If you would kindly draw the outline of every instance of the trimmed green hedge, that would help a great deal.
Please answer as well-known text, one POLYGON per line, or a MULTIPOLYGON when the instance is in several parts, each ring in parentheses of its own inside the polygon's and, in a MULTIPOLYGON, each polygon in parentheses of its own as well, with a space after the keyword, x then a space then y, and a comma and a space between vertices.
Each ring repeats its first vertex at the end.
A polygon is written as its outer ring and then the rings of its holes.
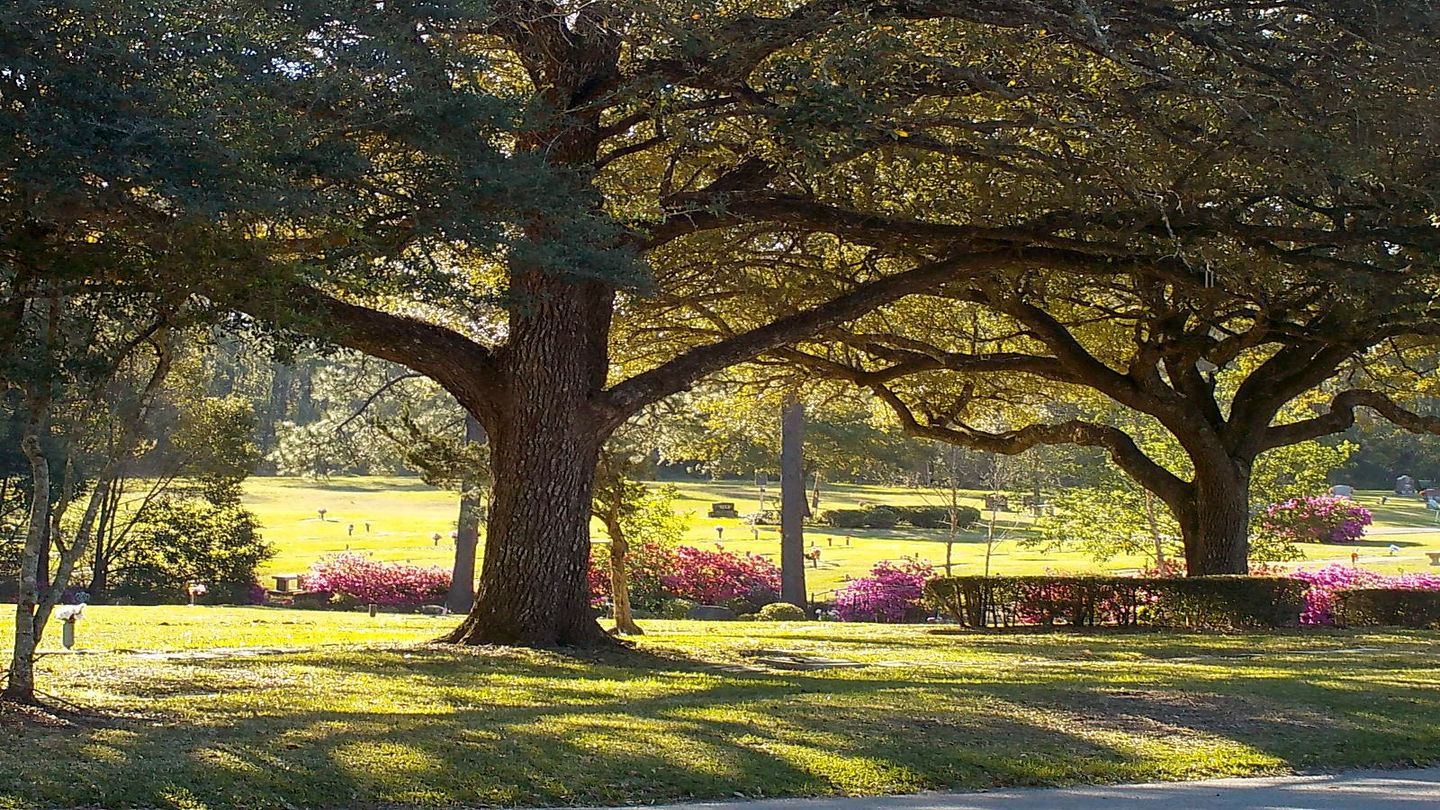
MULTIPOLYGON (((918 528, 933 529, 948 529, 950 525, 950 508, 945 506, 899 507, 903 521, 918 528)), ((966 528, 979 521, 981 514, 978 509, 968 506, 956 506, 957 528, 966 528)))
POLYGON ((1336 594, 1335 608, 1336 622, 1342 626, 1393 626, 1426 627, 1440 623, 1440 591, 1396 588, 1344 589, 1336 594))
MULTIPOLYGON (((948 528, 950 519, 948 506, 911 506, 899 507, 882 505, 859 509, 837 509, 824 511, 820 517, 821 522, 832 528, 875 528, 879 529, 892 528, 903 522, 919 528, 931 529, 948 528)), ((980 511, 972 507, 962 506, 957 509, 958 526, 965 529, 980 519, 980 511)))
POLYGON ((1286 577, 1225 576, 1186 578, 1151 578, 1084 576, 1067 577, 1051 576, 996 577, 968 576, 935 579, 925 585, 926 600, 935 608, 965 626, 978 627, 1031 625, 1084 627, 1105 625, 1168 627, 1215 630, 1285 627, 1298 625, 1309 583, 1286 577))

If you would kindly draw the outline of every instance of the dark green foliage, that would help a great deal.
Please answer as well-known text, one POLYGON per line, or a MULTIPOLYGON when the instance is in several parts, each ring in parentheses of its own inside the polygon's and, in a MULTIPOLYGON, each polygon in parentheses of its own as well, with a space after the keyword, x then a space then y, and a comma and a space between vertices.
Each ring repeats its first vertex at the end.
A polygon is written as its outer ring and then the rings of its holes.
MULTIPOLYGON (((902 520, 917 528, 932 529, 949 529, 951 520, 951 508, 944 506, 913 506, 898 508, 901 514, 902 520)), ((979 521, 981 514, 978 509, 968 506, 955 507, 956 529, 965 529, 979 521)))
MULTIPOLYGON (((919 528, 928 529, 948 528, 950 524, 950 508, 941 506, 904 506, 900 507, 882 505, 858 509, 844 509, 828 510, 821 515, 821 522, 832 528, 869 528, 884 529, 893 528, 903 522, 919 528)), ((980 512, 973 507, 963 506, 957 508, 957 528, 966 528, 980 519, 980 512)))
POLYGON ((965 576, 934 579, 925 588, 926 601, 940 611, 969 627, 1030 625, 1083 627, 1103 625, 1169 627, 1209 630, 1288 627, 1298 624, 1308 583, 1286 577, 1223 576, 1186 578, 1078 577, 1042 576, 1000 577, 965 576))
POLYGON ((690 610, 697 606, 697 603, 691 600, 680 598, 670 598, 661 603, 657 612, 658 616, 663 619, 682 620, 686 618, 690 610))
POLYGON ((895 527, 900 522, 901 514, 898 509, 887 506, 875 506, 866 510, 865 523, 866 528, 886 529, 895 527))
POLYGON ((867 521, 870 510, 866 509, 836 509, 823 512, 820 521, 829 527, 847 529, 870 527, 867 521))
POLYGON ((805 621, 809 618, 805 610, 795 605, 784 602, 776 602, 763 606, 754 617, 760 621, 805 621))
POLYGON ((194 581, 205 584, 209 592, 205 601, 243 604, 250 601, 258 567, 274 555, 274 549, 261 539, 258 522, 253 514, 235 505, 214 505, 200 501, 165 502, 154 507, 144 526, 137 529, 144 535, 132 554, 117 565, 115 594, 142 603, 179 603, 187 600, 187 586, 194 581))
POLYGON ((1143 622, 1156 626, 1230 630, 1297 626, 1310 583, 1287 577, 1227 576, 1146 579, 1143 591, 1155 598, 1143 622))
POLYGON ((1440 624, 1440 591, 1391 588, 1347 589, 1337 593, 1335 611, 1338 623, 1343 626, 1396 626, 1425 627, 1440 624))

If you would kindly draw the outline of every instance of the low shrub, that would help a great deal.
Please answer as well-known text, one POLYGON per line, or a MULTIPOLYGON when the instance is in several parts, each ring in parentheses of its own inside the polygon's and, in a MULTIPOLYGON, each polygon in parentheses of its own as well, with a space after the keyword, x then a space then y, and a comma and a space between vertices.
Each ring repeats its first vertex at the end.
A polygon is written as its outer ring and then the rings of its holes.
POLYGON ((821 522, 832 528, 851 529, 867 527, 866 520, 869 510, 865 509, 835 509, 823 512, 821 516, 821 522))
POLYGON ((809 617, 804 609, 795 605, 784 602, 775 602, 764 606, 755 615, 756 620, 763 621, 806 621, 809 617))
POLYGON ((686 619, 689 613, 698 603, 689 599, 677 598, 671 598, 662 602, 657 613, 659 618, 673 620, 681 620, 686 619))
POLYGON ((1440 623, 1440 590, 1428 590, 1404 588, 1363 588, 1341 591, 1334 602, 1336 623, 1345 626, 1384 626, 1427 627, 1440 623))
POLYGON ((780 589, 780 569, 773 563, 760 555, 730 552, 718 547, 714 552, 687 546, 676 548, 672 571, 660 577, 667 591, 676 596, 707 605, 725 605, 738 613, 751 612, 777 599, 780 589))
POLYGON ((1309 589, 1306 595, 1307 605, 1301 619, 1302 624, 1317 625, 1336 625, 1336 602, 1341 594, 1348 591, 1368 589, 1390 589, 1440 591, 1440 575, 1418 573, 1388 575, 1352 566, 1334 564, 1312 571, 1294 571, 1290 576, 1307 584, 1309 589))
POLYGON ((1338 593, 1335 602, 1335 622, 1346 627, 1430 627, 1440 623, 1440 591, 1428 591, 1416 588, 1356 588, 1338 593))
POLYGON ((922 617, 924 608, 924 585, 935 575, 930 564, 908 560, 899 565, 883 561, 874 567, 869 576, 852 580, 836 593, 834 605, 836 616, 842 621, 866 621, 895 623, 916 620, 922 617))
POLYGON ((325 557, 314 564, 303 580, 303 586, 309 591, 330 593, 339 604, 376 604, 381 606, 414 609, 422 605, 443 602, 449 589, 451 573, 438 567, 423 567, 406 564, 381 562, 363 554, 348 552, 325 557))
POLYGON ((974 627, 1029 625, 1082 627, 1103 625, 1176 627, 1215 630, 1290 626, 1299 623, 1307 585, 1288 577, 1233 576, 1186 578, 1153 577, 1053 576, 993 577, 968 576, 933 579, 925 587, 925 598, 932 606, 964 625, 974 627))
POLYGON ((1330 495, 1320 495, 1295 498, 1269 506, 1255 518, 1256 533, 1263 538, 1284 543, 1313 542, 1355 542, 1360 540, 1373 519, 1370 511, 1348 498, 1330 495))
MULTIPOLYGON (((898 508, 903 521, 918 528, 929 529, 949 529, 951 520, 950 507, 942 506, 914 506, 898 508)), ((981 514, 979 510, 969 506, 956 506, 956 528, 961 529, 967 528, 979 521, 981 514)))
POLYGON ((1149 581, 1142 588, 1154 597, 1146 623, 1156 626, 1216 630, 1233 630, 1297 626, 1305 609, 1308 586, 1290 577, 1278 576, 1208 576, 1189 578, 1166 578, 1149 581))
POLYGON ((861 528, 893 528, 900 522, 902 514, 898 508, 886 506, 874 506, 860 509, 844 509, 828 510, 821 515, 821 522, 832 528, 852 529, 861 528))
MULTIPOLYGON (((626 560, 630 601, 633 608, 657 611, 663 601, 669 597, 663 582, 664 575, 675 568, 675 548, 665 543, 646 542, 631 545, 626 560)), ((608 606, 612 600, 611 587, 611 563, 609 546, 598 544, 593 547, 587 574, 592 607, 608 606)))

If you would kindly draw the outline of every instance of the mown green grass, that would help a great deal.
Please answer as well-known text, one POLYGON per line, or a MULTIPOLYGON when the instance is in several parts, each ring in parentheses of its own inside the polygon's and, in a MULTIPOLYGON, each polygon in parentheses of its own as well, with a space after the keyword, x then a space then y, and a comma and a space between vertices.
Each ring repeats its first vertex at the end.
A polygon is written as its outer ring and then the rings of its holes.
MULTIPOLYGON (((246 485, 245 502, 261 519, 265 536, 280 552, 265 568, 265 574, 300 573, 325 554, 347 550, 364 551, 384 560, 448 566, 452 560, 457 496, 408 478, 335 478, 325 482, 291 478, 252 478, 246 485), (317 515, 320 508, 328 509, 324 522, 317 515)), ((1381 506, 1382 492, 1362 492, 1357 500, 1376 513, 1375 531, 1363 544, 1307 546, 1302 567, 1317 567, 1336 562, 1349 563, 1354 552, 1365 567, 1388 572, 1421 570, 1429 564, 1424 551, 1440 549, 1440 528, 1433 513, 1417 500, 1391 497, 1381 506), (1390 544, 1400 547, 1392 556, 1390 544)), ((807 571, 807 585, 820 600, 851 577, 862 576, 879 561, 916 557, 940 564, 945 560, 945 531, 900 527, 890 530, 836 530, 809 525, 806 540, 821 551, 818 565, 807 571)), ((757 534, 739 520, 707 518, 711 502, 732 501, 743 515, 760 507, 757 487, 744 482, 677 483, 681 496, 676 510, 688 515, 687 543, 706 548, 721 547, 779 558, 776 527, 761 527, 757 534)), ((1001 512, 998 521, 990 572, 1009 575, 1061 572, 1135 572, 1147 563, 1142 557, 1122 556, 1101 563, 1072 551, 1053 552, 1023 547, 1018 541, 1032 532, 1032 517, 1018 512, 1001 512)), ((853 508, 865 502, 898 505, 944 505, 948 494, 934 489, 834 484, 823 489, 820 509, 853 508)), ((953 556, 955 574, 984 573, 985 527, 977 526, 959 536, 953 556)), ((981 492, 966 491, 961 502, 981 507, 981 492)), ((606 537, 598 522, 591 529, 596 540, 606 537)), ((767 507, 774 508, 776 491, 771 487, 767 507)))
POLYGON ((70 728, 0 727, 0 733, 27 744, 0 746, 0 807, 237 808, 614 804, 728 796, 870 794, 938 788, 1083 783, 1285 772, 1296 769, 1430 761, 1440 757, 1440 689, 1431 670, 1440 636, 1419 632, 1209 636, 1164 634, 938 634, 923 626, 646 622, 648 634, 633 653, 586 657, 543 652, 422 645, 454 619, 297 612, 272 609, 100 608, 82 620, 82 646, 143 650, 316 644, 309 651, 228 653, 218 658, 111 653, 49 657, 42 662, 44 687, 102 716, 70 728), (838 659, 864 667, 805 671, 782 670, 782 655, 794 660, 838 659))

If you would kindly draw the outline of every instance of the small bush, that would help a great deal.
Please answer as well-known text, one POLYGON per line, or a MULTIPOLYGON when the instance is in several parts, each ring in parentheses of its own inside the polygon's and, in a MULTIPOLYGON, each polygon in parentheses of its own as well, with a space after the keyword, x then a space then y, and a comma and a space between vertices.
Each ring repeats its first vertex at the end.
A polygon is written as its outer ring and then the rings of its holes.
POLYGON ((886 506, 876 506, 867 510, 866 522, 868 528, 884 529, 893 528, 898 525, 901 519, 901 513, 897 508, 886 506))
POLYGON ((306 590, 331 593, 338 605, 376 604, 381 606, 414 609, 423 605, 443 602, 449 589, 451 573, 440 568, 381 562, 359 553, 342 553, 325 557, 313 565, 310 571, 303 579, 306 590))
MULTIPOLYGON (((899 508, 902 520, 917 528, 930 529, 948 529, 950 525, 950 508, 943 506, 916 506, 899 508)), ((961 529, 969 527, 981 518, 980 510, 967 506, 957 506, 956 511, 956 528, 961 529)))
POLYGON ((1305 606, 1307 586, 1294 578, 1265 576, 1212 576, 1185 578, 1167 578, 1149 581, 1143 587, 1154 599, 1146 623, 1158 626, 1216 630, 1288 627, 1298 625, 1305 606))
POLYGON ((1256 517, 1256 533, 1263 538, 1283 543, 1314 542, 1356 542, 1363 538, 1367 526, 1373 522, 1371 512, 1348 498, 1330 495, 1298 497, 1271 505, 1256 517))
POLYGON ((826 525, 833 528, 849 529, 862 528, 867 526, 866 520, 869 510, 865 509, 835 509, 825 511, 821 516, 821 521, 826 525))
POLYGON ((805 610, 793 604, 782 602, 776 602, 763 606, 754 617, 760 621, 805 621, 809 618, 805 610))
POLYGON ((672 598, 663 601, 660 606, 658 612, 659 617, 663 619, 676 620, 686 619, 690 610, 699 604, 689 599, 679 598, 672 598))
POLYGON ((1337 623, 1346 626, 1386 626, 1427 627, 1440 622, 1440 591, 1402 588, 1364 588, 1342 591, 1336 596, 1335 609, 1337 623))
POLYGON ((928 564, 912 560, 908 560, 898 566, 888 562, 881 562, 872 569, 870 576, 852 580, 835 595, 835 612, 840 621, 867 621, 897 623, 919 619, 923 609, 924 583, 934 575, 933 568, 928 564))
POLYGON ((852 529, 861 528, 875 528, 880 529, 893 528, 900 523, 904 512, 899 508, 881 505, 858 509, 843 509, 829 510, 821 514, 821 522, 832 528, 852 529))
POLYGON ((1367 589, 1390 589, 1440 591, 1440 575, 1424 573, 1407 573, 1388 575, 1344 564, 1333 564, 1317 570, 1293 572, 1290 576, 1308 584, 1307 607, 1301 619, 1302 624, 1331 625, 1336 623, 1336 606, 1341 594, 1348 591, 1367 589))
POLYGON ((780 590, 780 569, 773 563, 760 555, 735 553, 719 549, 710 551, 682 545, 675 551, 674 568, 661 578, 665 588, 674 595, 706 605, 723 605, 739 613, 753 612, 761 606, 776 600, 780 590))

